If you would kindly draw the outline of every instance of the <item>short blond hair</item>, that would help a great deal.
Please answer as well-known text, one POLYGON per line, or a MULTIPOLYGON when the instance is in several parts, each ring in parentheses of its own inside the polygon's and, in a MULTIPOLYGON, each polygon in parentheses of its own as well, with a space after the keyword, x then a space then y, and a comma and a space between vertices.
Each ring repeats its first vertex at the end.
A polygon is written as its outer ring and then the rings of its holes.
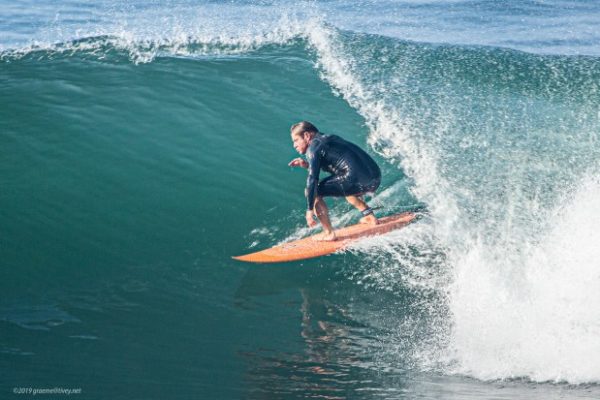
POLYGON ((311 123, 307 121, 302 121, 292 125, 290 129, 292 135, 293 134, 301 134, 305 132, 314 133, 319 133, 319 130, 311 123))

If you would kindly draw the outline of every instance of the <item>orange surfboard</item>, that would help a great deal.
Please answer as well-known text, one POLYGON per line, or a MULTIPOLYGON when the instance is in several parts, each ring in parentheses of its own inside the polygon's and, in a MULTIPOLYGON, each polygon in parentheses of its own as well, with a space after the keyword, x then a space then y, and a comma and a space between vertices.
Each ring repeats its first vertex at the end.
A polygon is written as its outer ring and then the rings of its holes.
POLYGON ((327 255, 342 250, 351 243, 361 238, 371 236, 380 235, 405 226, 412 222, 417 218, 418 214, 413 212, 405 212, 400 214, 379 218, 379 225, 357 224, 342 228, 335 231, 338 239, 335 241, 317 241, 311 236, 272 247, 268 249, 245 255, 231 257, 237 260, 254 263, 271 263, 295 261, 327 255))

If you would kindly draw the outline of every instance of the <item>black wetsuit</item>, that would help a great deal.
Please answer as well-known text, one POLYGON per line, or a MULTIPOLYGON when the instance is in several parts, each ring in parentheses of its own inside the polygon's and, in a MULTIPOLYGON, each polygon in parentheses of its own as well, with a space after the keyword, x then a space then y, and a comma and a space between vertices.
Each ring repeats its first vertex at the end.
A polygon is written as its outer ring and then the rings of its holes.
POLYGON ((306 190, 307 205, 309 210, 314 209, 315 196, 340 196, 361 195, 368 192, 374 192, 379 186, 381 179, 380 169, 373 159, 363 150, 357 146, 335 135, 317 135, 312 140, 307 150, 306 155, 309 166, 306 190), (321 169, 332 174, 319 182, 319 173, 321 169))

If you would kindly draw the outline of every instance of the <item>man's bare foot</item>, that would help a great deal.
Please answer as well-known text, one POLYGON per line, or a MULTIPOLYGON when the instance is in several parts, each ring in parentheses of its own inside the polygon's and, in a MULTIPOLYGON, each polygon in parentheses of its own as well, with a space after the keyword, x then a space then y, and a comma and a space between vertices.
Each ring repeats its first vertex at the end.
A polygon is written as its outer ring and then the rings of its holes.
POLYGON ((337 237, 334 232, 326 233, 328 232, 323 232, 320 234, 315 236, 314 239, 316 241, 333 241, 337 240, 337 237))
POLYGON ((377 225, 379 222, 377 218, 372 214, 371 214, 364 217, 359 220, 360 223, 365 224, 377 225))

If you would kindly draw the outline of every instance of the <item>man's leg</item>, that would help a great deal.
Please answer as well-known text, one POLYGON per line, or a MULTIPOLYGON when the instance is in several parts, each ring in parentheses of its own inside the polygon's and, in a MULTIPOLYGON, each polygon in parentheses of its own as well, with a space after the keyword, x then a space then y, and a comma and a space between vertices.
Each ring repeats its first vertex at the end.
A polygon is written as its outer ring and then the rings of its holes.
POLYGON ((322 196, 317 196, 315 199, 315 209, 316 215, 320 222, 323 228, 323 235, 318 239, 327 241, 336 239, 335 233, 330 221, 328 213, 328 208, 322 196))
MULTIPOLYGON (((369 209, 368 205, 363 201, 361 197, 357 196, 347 196, 346 199, 349 203, 362 212, 369 209)), ((367 223, 375 225, 379 222, 372 212, 360 219, 360 223, 367 223)))

